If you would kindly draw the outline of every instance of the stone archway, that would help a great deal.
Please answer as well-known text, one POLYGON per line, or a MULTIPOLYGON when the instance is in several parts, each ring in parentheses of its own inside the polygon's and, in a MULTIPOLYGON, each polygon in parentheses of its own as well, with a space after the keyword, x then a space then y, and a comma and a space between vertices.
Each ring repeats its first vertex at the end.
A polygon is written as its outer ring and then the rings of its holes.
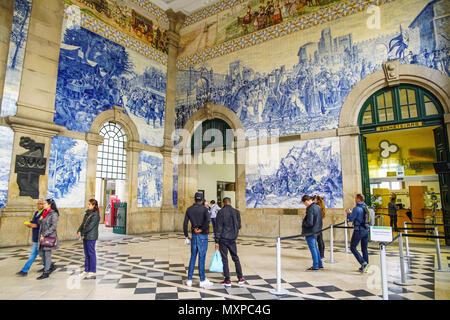
POLYGON ((358 116, 363 105, 369 97, 377 91, 388 86, 393 86, 401 84, 413 84, 426 89, 432 93, 440 102, 444 110, 444 121, 447 127, 448 136, 450 137, 450 78, 438 71, 424 66, 404 64, 400 64, 399 60, 395 60, 383 63, 383 69, 375 72, 360 81, 350 92, 346 98, 342 107, 339 120, 338 134, 340 139, 341 157, 343 181, 344 203, 345 208, 353 206, 355 193, 362 193, 362 183, 360 157, 358 116))
POLYGON ((234 135, 235 167, 236 199, 236 208, 242 212, 245 208, 245 139, 244 130, 241 122, 235 113, 225 106, 215 104, 211 102, 207 102, 204 107, 200 109, 191 116, 185 125, 181 134, 178 149, 179 160, 178 179, 178 195, 179 207, 183 212, 193 203, 193 196, 197 190, 196 164, 192 164, 193 156, 191 153, 191 138, 195 130, 203 121, 217 118, 226 122, 232 128, 234 135))
MULTIPOLYGON (((115 106, 111 109, 100 113, 94 120, 91 125, 90 132, 86 134, 86 140, 88 144, 88 157, 86 195, 86 201, 91 198, 94 198, 96 185, 97 162, 98 146, 102 144, 104 139, 99 133, 103 125, 109 121, 114 122, 121 126, 124 131, 127 138, 125 145, 125 149, 127 152, 126 161, 125 200, 129 206, 127 207, 128 215, 127 220, 131 220, 133 211, 136 211, 137 203, 137 190, 136 183, 138 178, 139 152, 143 150, 139 142, 139 134, 136 126, 130 117, 123 113, 123 108, 115 106)), ((131 223, 127 223, 127 233, 131 223)))

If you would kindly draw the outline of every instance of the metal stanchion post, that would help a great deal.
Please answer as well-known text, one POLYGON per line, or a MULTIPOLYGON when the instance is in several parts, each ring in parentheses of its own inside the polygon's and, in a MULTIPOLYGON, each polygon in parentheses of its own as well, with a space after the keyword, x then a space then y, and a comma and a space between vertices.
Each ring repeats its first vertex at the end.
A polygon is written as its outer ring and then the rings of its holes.
POLYGON ((345 253, 350 253, 348 249, 348 231, 347 226, 348 228, 347 219, 345 219, 345 225, 344 223, 345 227, 345 253))
POLYGON ((411 283, 408 283, 406 279, 405 265, 405 261, 403 251, 403 239, 401 231, 399 234, 399 246, 400 264, 401 278, 401 282, 397 281, 394 281, 395 284, 403 286, 411 285, 411 283))
POLYGON ((325 262, 330 263, 336 263, 338 262, 333 259, 333 225, 331 225, 330 230, 330 259, 325 261, 325 262))
MULTIPOLYGON (((442 268, 441 252, 440 247, 440 239, 438 238, 436 238, 436 252, 438 264, 438 268, 433 268, 434 271, 446 272, 450 272, 450 270, 442 268)), ((438 237, 439 235, 438 228, 439 227, 435 226, 435 236, 438 237)))
MULTIPOLYGON (((411 255, 409 249, 409 240, 407 235, 405 239, 406 249, 406 257, 409 258, 414 257, 414 255, 411 255)), ((404 222, 404 229, 406 236, 408 233, 407 226, 407 222, 404 222)))
POLYGON ((383 300, 389 300, 388 291, 387 269, 386 262, 386 247, 385 243, 380 243, 380 256, 381 276, 382 292, 383 300))
POLYGON ((279 236, 277 239, 277 244, 276 248, 277 252, 276 256, 277 256, 276 266, 277 270, 276 269, 277 277, 277 286, 276 290, 272 288, 269 292, 272 294, 277 295, 284 295, 288 293, 288 291, 283 289, 282 290, 281 283, 281 240, 279 236))

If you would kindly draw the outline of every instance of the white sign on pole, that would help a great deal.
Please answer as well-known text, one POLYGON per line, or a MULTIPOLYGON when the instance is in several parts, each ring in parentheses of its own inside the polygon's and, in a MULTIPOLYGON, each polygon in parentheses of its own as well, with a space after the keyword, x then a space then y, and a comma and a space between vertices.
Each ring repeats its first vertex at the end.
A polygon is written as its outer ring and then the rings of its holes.
POLYGON ((371 226, 370 229, 370 239, 371 241, 382 242, 390 242, 393 240, 392 233, 392 227, 380 226, 371 226))

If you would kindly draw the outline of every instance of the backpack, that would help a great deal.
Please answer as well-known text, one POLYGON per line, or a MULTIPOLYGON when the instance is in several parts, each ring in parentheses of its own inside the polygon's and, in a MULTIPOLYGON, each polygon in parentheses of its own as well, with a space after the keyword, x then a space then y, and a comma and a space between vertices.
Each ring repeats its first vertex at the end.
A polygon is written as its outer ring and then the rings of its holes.
POLYGON ((374 226, 375 222, 375 214, 374 210, 370 208, 370 210, 367 206, 365 207, 364 208, 364 214, 363 221, 361 225, 365 227, 366 229, 370 229, 371 226, 374 226))

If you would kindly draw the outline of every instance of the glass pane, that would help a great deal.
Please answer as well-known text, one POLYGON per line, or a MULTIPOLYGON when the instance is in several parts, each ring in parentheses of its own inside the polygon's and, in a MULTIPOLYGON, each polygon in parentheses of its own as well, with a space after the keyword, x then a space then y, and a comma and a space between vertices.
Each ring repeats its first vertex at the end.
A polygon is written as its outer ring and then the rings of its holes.
POLYGON ((372 115, 371 110, 372 109, 370 104, 369 104, 364 113, 363 118, 362 124, 369 124, 373 123, 372 115))
POLYGON ((381 122, 385 122, 387 120, 386 117, 385 109, 378 109, 378 113, 379 121, 381 122))
POLYGON ((410 117, 409 114, 408 106, 402 106, 401 109, 401 115, 402 119, 406 119, 410 117))
POLYGON ((413 104, 409 106, 410 112, 410 117, 414 118, 418 116, 417 112, 417 108, 416 104, 413 104))
POLYGON ((393 92, 389 91, 385 93, 386 101, 386 106, 391 107, 393 106, 392 99, 392 93, 393 92))
POLYGON ((394 109, 392 108, 388 108, 387 110, 386 108, 387 117, 387 121, 393 121, 394 119, 394 109))
POLYGON ((406 89, 401 89, 399 90, 400 92, 400 104, 402 105, 406 105, 408 103, 407 100, 407 96, 406 89))
POLYGON ((384 94, 379 94, 381 95, 377 96, 377 101, 378 109, 383 108, 385 107, 384 94))
POLYGON ((438 111, 434 103, 430 101, 425 103, 425 110, 426 116, 437 115, 438 113, 438 111))
POLYGON ((416 99, 415 92, 414 90, 408 90, 408 100, 409 104, 414 104, 416 103, 416 99))

